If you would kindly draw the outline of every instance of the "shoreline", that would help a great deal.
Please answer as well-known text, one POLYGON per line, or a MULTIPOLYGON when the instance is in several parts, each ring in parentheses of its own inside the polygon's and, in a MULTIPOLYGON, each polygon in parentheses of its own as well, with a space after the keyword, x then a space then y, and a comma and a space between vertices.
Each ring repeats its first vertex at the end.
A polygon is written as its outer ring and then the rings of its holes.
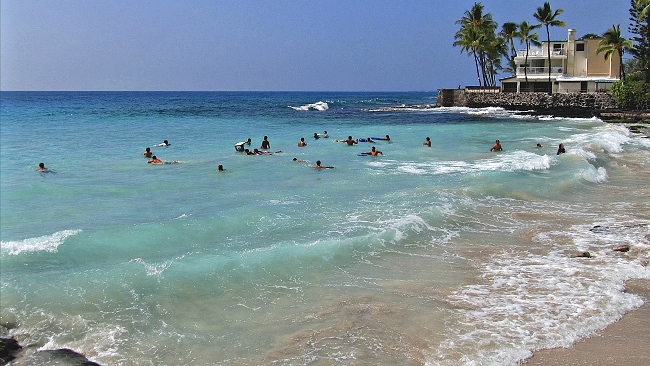
POLYGON ((531 357, 521 362, 522 365, 533 366, 566 365, 582 365, 607 366, 612 365, 644 366, 650 364, 650 313, 650 280, 644 279, 636 279, 625 282, 626 292, 636 294, 644 298, 644 303, 641 307, 626 313, 623 317, 592 336, 577 342, 568 348, 558 348, 535 351, 531 357))

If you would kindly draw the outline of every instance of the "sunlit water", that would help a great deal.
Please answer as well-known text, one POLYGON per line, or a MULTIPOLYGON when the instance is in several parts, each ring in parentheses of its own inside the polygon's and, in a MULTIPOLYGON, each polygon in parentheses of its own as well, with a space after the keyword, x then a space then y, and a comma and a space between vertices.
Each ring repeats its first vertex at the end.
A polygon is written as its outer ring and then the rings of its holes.
POLYGON ((537 349, 566 346, 597 331, 643 303, 641 298, 623 291, 624 280, 650 277, 650 188, 650 139, 621 125, 604 123, 600 120, 518 116, 499 109, 425 108, 436 101, 433 93, 1 93, 1 277, 0 317, 7 333, 36 349, 71 348, 104 365, 363 364, 495 365, 516 364, 537 349), (251 148, 259 148, 264 135, 269 136, 271 155, 249 156, 235 152, 234 143, 252 138, 251 148), (335 139, 382 137, 389 133, 391 140, 347 146, 335 139), (181 163, 153 166, 141 154, 149 146, 161 160, 181 163), (384 156, 358 156, 375 145, 384 156), (505 149, 498 153, 488 151, 497 138, 505 149), (312 170, 317 160, 336 169, 312 170), (623 244, 632 247, 627 254, 611 250, 623 244), (558 143, 565 143, 567 154, 556 155, 558 143), (41 161, 54 172, 34 171, 41 161), (587 250, 593 258, 572 257, 587 250), (327 129, 330 138, 313 139, 327 129), (166 138, 170 147, 154 147, 166 138), (429 135, 433 147, 421 145, 429 135), (305 136, 306 148, 296 145, 305 136))

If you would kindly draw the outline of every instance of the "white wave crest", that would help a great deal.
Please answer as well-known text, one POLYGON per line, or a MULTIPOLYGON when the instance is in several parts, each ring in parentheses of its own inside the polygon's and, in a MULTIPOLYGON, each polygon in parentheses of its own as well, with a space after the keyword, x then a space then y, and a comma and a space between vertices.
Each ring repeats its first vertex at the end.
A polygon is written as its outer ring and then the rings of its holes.
POLYGON ((510 154, 499 154, 499 156, 491 159, 482 160, 474 162, 458 161, 451 161, 431 163, 408 163, 400 164, 397 168, 397 172, 412 174, 442 174, 465 173, 473 173, 487 171, 523 171, 546 170, 550 168, 553 161, 553 157, 546 155, 538 155, 534 153, 523 151, 516 151, 510 154))
POLYGON ((295 110, 302 111, 307 111, 311 110, 324 111, 329 109, 329 105, 325 102, 320 101, 315 103, 304 105, 298 107, 292 106, 288 106, 291 108, 295 110))
POLYGON ((151 264, 146 262, 141 258, 136 258, 131 261, 141 264, 145 268, 147 272, 147 276, 160 276, 166 269, 170 267, 173 262, 172 260, 167 260, 162 263, 158 264, 151 264))
POLYGON ((592 166, 590 168, 581 170, 580 174, 581 174, 582 178, 590 182, 596 183, 600 183, 604 182, 608 180, 608 175, 606 169, 602 167, 596 168, 592 166))
POLYGON ((64 242, 67 237, 74 235, 82 231, 83 230, 78 229, 76 230, 65 230, 57 232, 51 235, 47 235, 39 237, 30 238, 20 241, 0 242, 1 251, 11 255, 17 255, 24 252, 31 252, 42 251, 55 252, 59 246, 64 242))

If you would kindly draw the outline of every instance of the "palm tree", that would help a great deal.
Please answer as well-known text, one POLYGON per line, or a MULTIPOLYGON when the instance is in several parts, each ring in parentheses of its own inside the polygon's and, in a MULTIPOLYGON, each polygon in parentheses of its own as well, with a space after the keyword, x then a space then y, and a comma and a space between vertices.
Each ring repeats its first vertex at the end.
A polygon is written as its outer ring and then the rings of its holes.
POLYGON ((538 32, 532 33, 531 32, 541 27, 541 24, 531 25, 526 21, 524 21, 519 25, 518 38, 520 39, 520 43, 524 43, 526 45, 525 62, 524 66, 525 80, 525 88, 528 92, 528 79, 527 75, 528 63, 528 55, 530 50, 530 46, 534 45, 538 46, 542 44, 538 40, 538 32))
MULTIPOLYGON (((549 26, 558 26, 563 27, 567 24, 563 21, 556 19, 562 12, 563 14, 563 9, 558 9, 554 12, 552 11, 551 6, 549 2, 545 2, 543 7, 538 7, 537 12, 533 15, 540 23, 544 25, 546 29, 547 36, 548 72, 548 79, 549 85, 551 82, 551 64, 550 41, 550 37, 549 26)), ((551 92, 552 92, 552 87, 550 88, 551 92)))
POLYGON ((462 28, 455 34, 455 39, 458 39, 453 44, 453 46, 461 46, 461 53, 466 52, 474 57, 474 58, 479 86, 481 86, 481 73, 480 75, 478 56, 476 50, 479 42, 479 38, 474 30, 470 28, 462 28))
POLYGON ((621 80, 625 80, 623 60, 623 55, 626 49, 631 49, 633 45, 631 40, 626 39, 621 36, 620 24, 607 30, 603 35, 603 39, 599 43, 596 52, 598 54, 605 51, 605 59, 609 59, 614 53, 618 53, 620 65, 619 73, 621 80))
POLYGON ((514 44, 514 38, 518 38, 518 25, 513 22, 507 22, 502 25, 502 29, 499 34, 510 47, 510 58, 513 59, 516 57, 516 50, 514 44))
POLYGON ((464 16, 455 23, 461 25, 461 29, 456 33, 455 38, 457 40, 453 45, 462 47, 461 52, 466 51, 474 56, 478 71, 480 67, 479 78, 479 84, 481 84, 481 72, 484 86, 489 83, 492 68, 493 60, 490 60, 490 55, 488 46, 495 37, 494 32, 497 26, 490 13, 483 14, 483 6, 479 3, 475 3, 471 10, 465 11, 464 16))

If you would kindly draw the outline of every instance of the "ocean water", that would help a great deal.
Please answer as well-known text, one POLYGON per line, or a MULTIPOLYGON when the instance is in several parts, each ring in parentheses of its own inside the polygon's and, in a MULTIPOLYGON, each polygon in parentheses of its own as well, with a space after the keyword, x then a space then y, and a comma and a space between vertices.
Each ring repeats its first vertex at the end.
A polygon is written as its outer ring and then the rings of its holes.
POLYGON ((500 109, 434 108, 437 93, 35 92, 1 92, 0 110, 0 291, 0 330, 33 350, 71 348, 104 365, 515 365, 538 349, 567 346, 593 334, 642 304, 642 298, 624 291, 624 280, 650 277, 650 138, 623 125, 597 120, 518 115, 500 109), (251 138, 251 148, 259 148, 264 135, 270 139, 270 154, 251 156, 236 152, 233 144, 251 138), (392 140, 346 146, 335 139, 381 137, 389 134, 392 140), (151 165, 141 154, 147 146, 162 160, 179 164, 151 165), (488 151, 497 138, 504 146, 502 153, 488 151), (358 156, 374 146, 383 156, 358 156), (318 159, 335 169, 311 169, 318 159), (556 156, 557 144, 564 143, 568 152, 556 156), (52 171, 34 171, 40 161, 52 171), (629 244, 630 252, 612 251, 629 244), (169 147, 154 146, 167 138, 169 147), (330 138, 312 138, 327 131, 330 138), (430 136, 432 148, 421 145, 430 136), (574 257, 588 251, 592 258, 574 257), (302 136, 308 146, 296 146, 302 136))

